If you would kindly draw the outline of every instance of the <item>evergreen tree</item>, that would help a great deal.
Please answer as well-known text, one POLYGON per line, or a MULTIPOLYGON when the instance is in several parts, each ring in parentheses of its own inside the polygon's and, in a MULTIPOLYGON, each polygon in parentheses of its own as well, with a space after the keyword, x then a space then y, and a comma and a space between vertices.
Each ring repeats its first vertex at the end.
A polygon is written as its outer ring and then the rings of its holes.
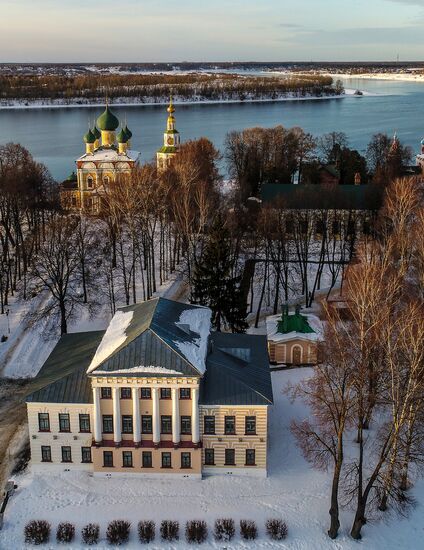
POLYGON ((235 262, 231 246, 231 237, 228 229, 224 226, 220 217, 213 226, 202 254, 196 262, 192 281, 191 302, 197 304, 209 307, 212 311, 212 324, 216 330, 229 329, 233 332, 244 332, 248 326, 245 319, 247 306, 240 285, 242 277, 234 274, 235 262))

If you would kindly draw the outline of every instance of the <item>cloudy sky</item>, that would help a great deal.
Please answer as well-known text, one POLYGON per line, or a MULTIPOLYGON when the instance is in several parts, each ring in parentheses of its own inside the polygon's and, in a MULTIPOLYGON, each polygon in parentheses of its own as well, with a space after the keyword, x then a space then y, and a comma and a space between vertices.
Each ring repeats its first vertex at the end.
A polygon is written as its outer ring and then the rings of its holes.
POLYGON ((275 61, 290 60, 394 60, 399 55, 401 60, 424 60, 424 0, 0 0, 0 62, 95 62, 122 61, 265 60, 275 61))

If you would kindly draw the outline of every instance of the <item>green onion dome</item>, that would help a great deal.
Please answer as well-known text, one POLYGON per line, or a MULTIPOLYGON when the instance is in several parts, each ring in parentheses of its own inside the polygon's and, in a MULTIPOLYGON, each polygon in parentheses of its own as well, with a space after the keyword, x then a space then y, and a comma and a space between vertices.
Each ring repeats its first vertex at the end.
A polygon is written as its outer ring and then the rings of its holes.
POLYGON ((96 122, 97 127, 102 131, 113 131, 117 129, 119 125, 119 121, 117 117, 113 114, 107 104, 105 111, 98 118, 96 122))
POLYGON ((118 143, 125 143, 127 142, 129 138, 128 137, 124 130, 124 129, 121 128, 120 132, 118 133, 117 138, 118 143))
POLYGON ((128 127, 126 124, 123 130, 126 135, 129 141, 130 138, 131 140, 132 134, 132 133, 128 127))
POLYGON ((101 133, 97 127, 98 126, 94 126, 92 130, 93 135, 95 136, 96 140, 100 139, 101 135, 101 133))
POLYGON ((75 172, 74 171, 67 177, 66 181, 77 181, 77 176, 75 172))
POLYGON ((85 143, 90 144, 94 143, 96 141, 96 137, 95 136, 90 129, 89 129, 87 133, 83 136, 83 139, 85 143))

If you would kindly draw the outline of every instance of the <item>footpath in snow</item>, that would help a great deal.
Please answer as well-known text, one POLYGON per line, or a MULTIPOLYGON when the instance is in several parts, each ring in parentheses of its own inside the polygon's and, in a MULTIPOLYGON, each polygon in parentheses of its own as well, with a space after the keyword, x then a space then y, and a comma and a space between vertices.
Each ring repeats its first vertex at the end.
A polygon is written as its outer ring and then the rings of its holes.
MULTIPOLYGON (((415 549, 423 548, 424 528, 424 509, 419 505, 408 519, 389 518, 388 522, 369 522, 364 528, 362 544, 355 542, 348 535, 353 515, 349 509, 342 512, 340 537, 334 542, 327 537, 330 480, 329 475, 311 469, 301 455, 290 432, 290 423, 293 418, 302 419, 309 413, 302 402, 291 403, 283 391, 288 382, 294 383, 311 373, 311 369, 295 369, 286 371, 273 372, 272 377, 275 404, 270 411, 269 477, 265 479, 219 476, 207 478, 203 480, 157 480, 139 479, 135 476, 126 478, 95 478, 86 473, 64 472, 58 475, 32 475, 30 470, 16 478, 18 488, 7 508, 3 531, 0 531, 0 549, 7 550, 26 548, 23 539, 23 527, 30 519, 48 519, 52 524, 53 538, 47 548, 69 548, 75 550, 86 548, 81 542, 80 533, 82 526, 89 522, 98 522, 101 527, 101 541, 96 548, 102 549, 111 548, 105 542, 105 531, 108 522, 114 519, 126 519, 132 522, 131 542, 123 547, 130 549, 140 548, 136 532, 137 522, 142 519, 155 519, 157 529, 162 519, 175 519, 180 521, 181 539, 178 543, 161 543, 160 538, 148 546, 152 549, 188 548, 183 536, 185 521, 192 519, 206 519, 209 530, 208 541, 199 547, 205 549, 236 549, 240 548, 310 550, 357 550, 361 547, 368 550, 415 549), (211 534, 214 520, 221 517, 231 517, 237 522, 241 519, 253 519, 258 523, 259 537, 256 541, 242 541, 238 533, 231 543, 216 543, 211 534), (289 535, 285 542, 272 542, 267 537, 263 526, 267 518, 281 517, 288 523, 289 535), (76 541, 69 545, 55 545, 54 534, 57 524, 65 519, 76 524, 76 541)), ((424 502, 424 482, 419 482, 414 490, 418 501, 424 502)))

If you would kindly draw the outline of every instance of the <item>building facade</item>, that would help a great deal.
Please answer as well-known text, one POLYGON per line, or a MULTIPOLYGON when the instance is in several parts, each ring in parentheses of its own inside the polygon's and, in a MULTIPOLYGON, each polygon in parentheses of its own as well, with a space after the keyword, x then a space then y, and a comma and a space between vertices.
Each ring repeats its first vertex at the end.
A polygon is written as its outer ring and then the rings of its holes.
POLYGON ((274 364, 295 365, 314 365, 318 363, 317 344, 321 337, 322 328, 320 320, 314 315, 301 315, 298 305, 294 314, 289 314, 288 306, 284 306, 282 314, 267 317, 266 322, 267 329, 268 347, 270 362, 274 364))
POLYGON ((198 477, 219 473, 266 476, 268 407, 272 404, 272 391, 265 337, 214 333, 210 331, 210 309, 164 300, 156 299, 118 310, 105 333, 95 332, 64 336, 40 371, 41 378, 47 373, 56 378, 27 397, 32 468, 39 470, 85 469, 100 475, 120 475, 198 477), (72 352, 67 355, 66 344, 72 352))
MULTIPOLYGON (((130 177, 132 172, 140 161, 140 153, 131 148, 132 133, 125 122, 117 134, 120 122, 107 104, 105 110, 98 118, 95 125, 82 137, 85 144, 85 153, 76 160, 76 170, 61 185, 60 195, 62 207, 66 209, 97 215, 102 211, 102 202, 109 189, 120 178, 130 177)), ((164 171, 178 152, 180 145, 180 135, 177 129, 174 115, 175 109, 171 99, 168 109, 167 127, 164 136, 164 145, 157 151, 157 171, 164 171)))
POLYGON ((86 149, 85 153, 76 160, 76 174, 73 174, 61 184, 61 203, 64 208, 70 210, 77 210, 89 214, 98 214, 102 208, 102 199, 116 180, 121 177, 129 177, 132 171, 139 161, 140 153, 131 149, 131 143, 132 133, 126 125, 116 134, 120 122, 107 104, 105 111, 99 116, 93 128, 89 129, 83 138, 86 149))

